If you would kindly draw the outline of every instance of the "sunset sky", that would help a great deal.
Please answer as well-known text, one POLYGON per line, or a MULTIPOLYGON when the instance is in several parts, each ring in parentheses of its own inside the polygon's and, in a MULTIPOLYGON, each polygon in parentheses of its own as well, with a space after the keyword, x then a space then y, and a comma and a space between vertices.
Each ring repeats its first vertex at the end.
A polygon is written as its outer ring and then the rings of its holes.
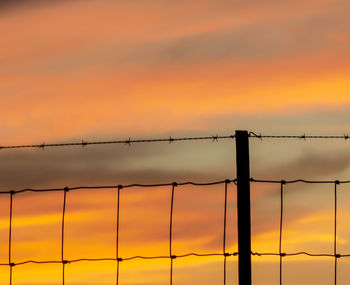
MULTIPOLYGON (((350 124, 350 2, 343 0, 264 1, 212 0, 59 0, 2 0, 0 4, 0 145, 126 139, 233 134, 237 128, 265 134, 348 134, 350 124)), ((235 145, 233 140, 188 142, 76 147, 40 150, 0 150, 0 190, 88 185, 107 185, 193 181, 205 182, 235 178, 235 145)), ((328 141, 251 139, 251 177, 265 179, 350 179, 349 140, 328 141)), ((65 243, 66 259, 115 257, 116 190, 102 190, 68 192, 65 243)), ((286 186, 283 252, 333 253, 333 185, 312 185, 295 184, 286 186)), ((174 254, 218 252, 222 252, 224 185, 206 187, 178 187, 175 194, 174 215, 174 254)), ((123 190, 121 195, 120 256, 125 257, 136 255, 167 255, 171 186, 158 189, 123 190)), ((63 192, 51 193, 22 193, 14 196, 13 215, 13 260, 60 260, 60 238, 63 192)), ((257 184, 252 184, 252 251, 278 252, 279 185, 257 184)), ((210 285, 223 283, 223 257, 191 257, 174 260, 174 285, 210 285)), ((333 284, 333 258, 285 257, 284 268, 284 285, 333 284)), ((135 260, 120 263, 120 285, 160 285, 169 283, 169 260, 135 260)), ((66 285, 115 284, 115 262, 83 262, 66 265, 66 285)), ((62 264, 48 265, 24 265, 13 267, 13 285, 61 284, 62 264)), ((350 216, 350 186, 340 185, 339 190, 338 251, 350 255, 350 230, 347 226, 350 216)), ((279 257, 253 257, 253 285, 279 285, 279 257)), ((0 264, 8 261, 9 195, 0 195, 0 264)), ((232 183, 229 187, 228 230, 227 251, 237 251, 235 187, 232 183)), ((350 260, 340 259, 339 264, 339 284, 350 283, 350 260)), ((237 284, 237 257, 229 257, 227 269, 228 284, 237 284)), ((0 284, 9 284, 9 267, 0 266, 0 284)))

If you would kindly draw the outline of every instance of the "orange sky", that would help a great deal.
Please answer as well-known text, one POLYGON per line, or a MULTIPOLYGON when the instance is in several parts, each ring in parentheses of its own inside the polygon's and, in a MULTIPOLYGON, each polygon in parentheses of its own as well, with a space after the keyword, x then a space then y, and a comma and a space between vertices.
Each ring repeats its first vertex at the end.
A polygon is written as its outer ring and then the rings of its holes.
MULTIPOLYGON (((350 82, 350 36, 349 3, 343 0, 269 1, 188 0, 173 1, 143 0, 136 1, 88 0, 54 1, 19 0, 0 3, 0 93, 0 145, 65 141, 136 138, 166 136, 231 134, 236 129, 247 129, 267 133, 302 134, 344 134, 349 130, 350 82)), ((191 180, 218 180, 235 177, 234 143, 228 141, 217 144, 210 142, 148 145, 127 147, 123 146, 89 147, 81 149, 0 152, 0 189, 4 190, 28 187, 60 187, 81 184, 120 184, 133 182, 150 183, 191 180)), ((347 142, 323 142, 319 144, 296 141, 287 145, 282 142, 253 141, 251 145, 252 176, 275 179, 313 178, 326 179, 348 179, 350 163, 347 142)), ((115 192, 102 191, 103 195, 92 193, 69 193, 67 220, 67 251, 73 256, 96 257, 114 252, 115 192)), ((14 242, 13 255, 15 259, 58 258, 62 193, 41 196, 29 194, 16 195, 14 209, 14 242)), ((167 252, 169 188, 155 193, 139 191, 125 195, 123 202, 123 254, 131 256, 140 250, 145 256, 155 251, 167 252)), ((291 201, 285 232, 285 244, 291 252, 311 247, 315 251, 328 251, 332 245, 332 189, 322 187, 323 195, 313 198, 319 189, 293 185, 290 189, 291 201), (315 203, 310 212, 303 203, 315 203)), ((190 188, 180 192, 176 206, 175 247, 184 252, 194 247, 200 251, 218 251, 221 245, 222 207, 222 188, 216 187, 204 195, 190 188), (192 198, 195 207, 186 200, 192 198)), ((268 185, 260 185, 252 189, 253 209, 253 245, 260 250, 277 250, 278 189, 268 185)), ((176 284, 216 284, 222 277, 222 258, 203 259, 191 258, 187 260, 176 260, 176 284)), ((328 284, 332 278, 332 260, 322 259, 312 260, 296 257, 286 264, 286 284, 328 284), (316 276, 308 274, 306 268, 323 273, 316 276)), ((168 269, 167 261, 122 263, 121 284, 168 284, 168 269)), ((69 284, 113 284, 115 263, 69 264, 66 277, 69 284)), ((60 284, 60 269, 55 265, 15 267, 14 284, 60 284)), ((278 284, 278 259, 254 257, 254 285, 278 284)), ((8 222, 8 197, 0 197, 0 262, 7 262, 8 222)), ((229 237, 231 250, 235 249, 234 192, 231 188, 229 237)), ((339 250, 348 251, 348 229, 340 227, 339 250)), ((236 258, 230 258, 229 282, 236 284, 236 258)), ((340 216, 345 220, 350 215, 345 205, 350 198, 343 194, 340 216)), ((347 283, 346 262, 342 260, 339 268, 343 282, 347 283)), ((0 284, 8 282, 8 270, 0 267, 0 284)))

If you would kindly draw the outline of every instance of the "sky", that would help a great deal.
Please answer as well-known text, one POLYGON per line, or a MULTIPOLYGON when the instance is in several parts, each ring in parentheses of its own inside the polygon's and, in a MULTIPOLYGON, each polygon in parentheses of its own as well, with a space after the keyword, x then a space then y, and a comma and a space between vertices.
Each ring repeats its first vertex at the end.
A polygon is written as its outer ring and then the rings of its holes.
MULTIPOLYGON (((345 134, 349 133, 350 79, 350 35, 349 2, 344 0, 264 1, 210 0, 133 0, 73 0, 67 1, 5 0, 0 3, 0 91, 1 145, 118 139, 216 135, 229 135, 239 128, 265 134, 345 134)), ((215 142, 189 142, 76 147, 60 149, 0 150, 0 190, 88 185, 114 185, 132 183, 159 183, 177 181, 212 181, 235 178, 235 143, 231 140, 215 142)), ((258 179, 350 179, 349 141, 273 140, 251 139, 251 175, 258 179)), ((116 191, 103 190, 68 192, 65 252, 70 259, 81 258, 115 257, 116 191)), ((283 248, 287 251, 333 252, 333 185, 310 185, 294 184, 286 186, 285 219, 283 248)), ((174 208, 174 251, 179 254, 191 251, 206 252, 221 252, 222 242, 224 185, 207 187, 177 187, 174 208)), ((171 188, 122 191, 120 250, 123 256, 168 254, 169 209, 171 188)), ((59 259, 62 203, 63 193, 44 194, 17 194, 14 199, 13 258, 17 262, 29 259, 59 259)), ((252 184, 252 247, 254 251, 278 251, 279 186, 252 184)), ((284 264, 284 285, 329 284, 333 277, 333 259, 312 257, 286 257, 284 264)), ((223 282, 223 257, 179 259, 174 261, 174 284, 219 284, 223 282)), ((136 261, 121 263, 120 285, 169 284, 169 261, 136 261)), ((115 284, 115 262, 84 262, 67 265, 67 284, 115 284)), ((61 284, 61 265, 22 265, 14 268, 14 284, 61 284)), ((253 257, 253 285, 278 284, 278 258, 253 257)), ((339 186, 338 250, 350 254, 350 232, 346 225, 350 212, 346 207, 350 200, 346 185, 339 186)), ((0 263, 7 263, 9 199, 0 196, 0 263)), ((230 184, 228 215, 228 249, 231 253, 237 249, 235 202, 235 186, 230 184)), ((237 285, 237 257, 230 257, 228 264, 228 283, 237 285)), ((342 258, 339 262, 339 284, 346 284, 350 278, 348 261, 342 258)), ((8 268, 0 269, 0 284, 8 282, 8 268)))

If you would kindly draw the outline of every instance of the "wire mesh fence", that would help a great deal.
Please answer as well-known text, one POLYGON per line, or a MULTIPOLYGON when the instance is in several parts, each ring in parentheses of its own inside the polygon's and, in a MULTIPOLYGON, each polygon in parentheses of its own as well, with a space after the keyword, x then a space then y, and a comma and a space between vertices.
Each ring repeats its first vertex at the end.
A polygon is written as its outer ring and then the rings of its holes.
MULTIPOLYGON (((113 261, 116 263, 115 268, 115 284, 119 285, 119 279, 120 263, 138 259, 149 260, 162 259, 169 260, 169 284, 173 285, 173 276, 174 260, 193 256, 200 257, 208 257, 213 256, 222 257, 223 275, 223 284, 227 285, 227 258, 234 256, 238 256, 239 252, 228 252, 226 247, 228 192, 229 186, 236 185, 236 179, 226 179, 228 180, 216 181, 208 183, 185 182, 181 183, 147 184, 114 185, 94 186, 85 186, 43 189, 25 189, 0 192, 0 195, 9 195, 9 232, 8 255, 8 263, 0 263, 0 266, 9 268, 9 284, 13 284, 13 273, 16 267, 30 263, 39 265, 42 264, 62 264, 62 284, 67 284, 66 279, 66 267, 70 264, 85 261, 93 262, 104 261, 113 261), (82 191, 90 189, 109 189, 116 192, 117 198, 117 202, 115 206, 116 216, 115 252, 113 257, 109 257, 91 258, 83 257, 75 259, 67 259, 65 249, 65 228, 66 206, 70 191, 82 191), (169 221, 169 236, 168 245, 169 255, 147 256, 140 255, 130 256, 121 256, 119 252, 120 243, 119 238, 120 232, 119 228, 120 218, 120 197, 123 191, 134 187, 143 188, 169 187, 171 194, 169 221), (222 251, 209 253, 191 252, 179 255, 175 255, 172 248, 173 238, 173 228, 174 200, 177 188, 185 185, 204 186, 223 185, 224 198, 223 211, 222 244, 222 251), (34 192, 38 193, 51 192, 63 192, 63 198, 61 224, 61 255, 59 260, 28 260, 17 262, 13 259, 12 252, 12 242, 13 206, 15 202, 15 196, 27 192, 34 192)), ((278 252, 251 252, 252 256, 279 256, 279 284, 283 285, 283 261, 290 256, 298 256, 303 255, 311 257, 326 257, 334 259, 334 284, 337 285, 337 277, 338 259, 343 258, 350 257, 350 254, 337 252, 337 201, 338 186, 342 184, 349 184, 350 181, 329 180, 325 181, 315 180, 262 180, 251 178, 251 183, 277 184, 280 185, 280 206, 279 233, 278 252), (331 190, 333 191, 334 199, 333 203, 334 211, 333 238, 333 253, 308 252, 304 251, 296 252, 286 252, 283 250, 284 206, 285 198, 284 194, 288 189, 287 185, 296 183, 313 184, 326 184, 332 186, 331 190)))
MULTIPOLYGON (((229 251, 227 245, 227 223, 228 193, 229 185, 238 190, 241 181, 238 174, 237 179, 228 179, 206 183, 190 182, 177 182, 157 184, 102 185, 98 186, 85 186, 39 189, 30 188, 0 192, 0 196, 9 196, 8 262, 0 263, 0 267, 8 267, 8 284, 13 285, 13 275, 17 267, 26 264, 35 264, 39 266, 45 264, 57 264, 61 266, 61 281, 63 285, 68 284, 66 276, 69 264, 84 262, 91 262, 108 261, 115 262, 115 284, 120 285, 120 264, 133 260, 168 260, 169 280, 167 284, 174 285, 174 268, 176 264, 176 259, 184 259, 192 256, 199 257, 222 257, 222 279, 224 285, 228 284, 227 271, 227 258, 237 256, 242 259, 243 253, 239 249, 239 235, 240 230, 238 218, 238 251, 229 251), (69 192, 91 190, 106 189, 116 192, 115 214, 116 218, 115 225, 115 250, 111 255, 91 258, 84 256, 68 259, 66 246, 67 238, 65 233, 66 227, 66 206, 69 199, 69 192), (171 195, 170 202, 168 226, 168 254, 160 255, 147 255, 139 254, 127 256, 120 253, 120 210, 123 206, 120 199, 124 192, 132 188, 158 188, 167 186, 171 195), (174 237, 173 228, 174 207, 177 190, 186 185, 191 185, 197 187, 222 185, 223 195, 222 216, 223 220, 222 229, 222 247, 221 251, 204 253, 193 251, 176 254, 173 248, 174 237), (24 193, 46 193, 48 192, 61 192, 63 197, 60 227, 60 258, 48 260, 38 259, 30 259, 18 261, 13 258, 13 206, 16 201, 15 197, 24 193)), ((288 257, 299 256, 306 256, 318 258, 333 258, 333 284, 338 285, 338 259, 350 257, 350 253, 342 253, 338 251, 338 189, 340 184, 350 184, 350 181, 330 180, 306 180, 302 179, 292 180, 268 180, 249 178, 249 150, 247 146, 247 157, 242 161, 246 169, 244 181, 248 183, 248 187, 243 189, 249 191, 249 184, 270 184, 279 185, 279 216, 278 239, 278 250, 274 252, 254 251, 249 250, 245 253, 249 258, 250 267, 251 266, 250 256, 274 256, 279 258, 279 284, 283 285, 285 275, 283 270, 285 261, 288 257), (284 208, 286 199, 285 194, 288 190, 288 185, 297 183, 319 185, 329 185, 333 195, 333 217, 332 252, 293 251, 289 252, 284 249, 285 215, 284 208)), ((207 140, 218 141, 218 139, 237 139, 237 131, 236 135, 220 136, 191 137, 142 140, 134 140, 104 141, 73 143, 30 145, 2 146, 0 149, 33 148, 76 146, 111 144, 126 144, 130 146, 131 143, 172 142, 178 141, 207 140)), ((335 136, 308 136, 264 135, 244 131, 247 137, 261 139, 267 138, 282 139, 338 139, 349 140, 349 135, 335 136)), ((248 238, 251 238, 250 227, 250 212, 248 214, 249 227, 244 226, 249 232, 248 238)), ((250 199, 246 209, 250 210, 250 199)), ((239 285, 246 284, 241 279, 239 285)), ((240 166, 237 162, 237 174, 240 166)), ((249 275, 251 271, 249 266, 249 275)))
POLYGON ((278 252, 252 252, 252 255, 259 256, 279 256, 279 284, 282 285, 283 283, 283 260, 289 256, 298 256, 303 255, 311 257, 328 257, 334 258, 334 282, 333 284, 337 285, 338 267, 338 259, 348 257, 350 257, 350 254, 340 254, 337 250, 337 242, 338 202, 338 186, 341 184, 349 184, 350 181, 328 180, 306 180, 300 179, 287 181, 285 180, 260 180, 252 178, 249 180, 254 183, 280 184, 280 208, 279 231, 279 235, 278 252), (298 252, 287 252, 283 251, 283 230, 284 206, 285 198, 284 194, 287 190, 287 184, 294 184, 296 183, 313 184, 327 184, 332 185, 331 191, 333 191, 334 199, 334 207, 333 239, 333 254, 325 253, 319 253, 302 251, 298 252))
POLYGON ((0 195, 9 195, 9 228, 8 259, 8 263, 0 263, 0 266, 9 268, 9 284, 13 285, 13 273, 16 267, 27 264, 62 264, 62 285, 67 284, 66 279, 66 266, 72 263, 76 263, 84 261, 96 262, 101 261, 116 261, 115 272, 115 284, 119 285, 119 279, 120 263, 138 259, 149 260, 164 259, 169 260, 169 284, 173 285, 173 274, 174 260, 193 256, 200 257, 210 257, 212 256, 223 257, 223 281, 226 285, 226 276, 227 258, 231 256, 237 256, 239 252, 228 252, 226 246, 227 218, 227 206, 228 186, 236 184, 236 180, 225 179, 227 180, 217 181, 207 183, 185 182, 180 183, 148 184, 113 185, 95 186, 85 186, 42 189, 26 189, 6 191, 0 192, 0 195), (66 259, 65 242, 65 222, 67 201, 69 197, 68 193, 71 191, 81 191, 91 189, 109 189, 117 192, 117 202, 115 206, 116 215, 115 252, 113 257, 88 258, 84 257, 73 259, 66 259), (147 188, 168 187, 171 192, 171 198, 169 218, 169 240, 168 245, 169 251, 169 255, 147 256, 140 255, 130 256, 121 256, 119 252, 120 243, 119 239, 120 233, 119 227, 120 221, 120 197, 124 191, 130 188, 147 188), (222 252, 203 253, 197 252, 190 252, 183 254, 175 255, 172 248, 173 238, 173 226, 174 200, 176 193, 176 189, 186 185, 190 185, 198 187, 205 186, 224 185, 223 225, 222 238, 222 252), (60 256, 60 260, 28 260, 17 262, 13 259, 12 252, 12 244, 13 206, 15 202, 15 196, 28 192, 40 193, 51 192, 62 192, 63 196, 61 226, 61 233, 60 256))

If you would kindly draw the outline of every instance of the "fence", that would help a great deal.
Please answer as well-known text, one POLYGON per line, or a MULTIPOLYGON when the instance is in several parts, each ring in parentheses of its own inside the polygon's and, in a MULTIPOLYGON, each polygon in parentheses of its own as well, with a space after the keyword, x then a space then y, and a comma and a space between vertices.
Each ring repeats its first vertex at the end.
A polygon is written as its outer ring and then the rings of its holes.
POLYGON ((312 138, 348 139, 348 135, 340 136, 264 136, 237 130, 235 135, 190 138, 145 140, 110 141, 86 143, 88 142, 76 143, 10 146, 0 147, 2 149, 27 148, 38 147, 42 148, 49 147, 96 144, 125 143, 129 145, 133 143, 161 141, 167 141, 171 142, 182 140, 209 139, 216 140, 224 138, 236 139, 237 179, 229 179, 207 183, 185 182, 179 183, 175 182, 162 184, 142 184, 70 187, 46 189, 27 189, 6 191, 0 192, 0 195, 9 195, 9 229, 8 262, 0 264, 9 268, 9 285, 13 284, 13 271, 15 267, 29 263, 38 264, 62 264, 62 285, 66 284, 65 279, 65 271, 67 264, 88 261, 94 262, 103 261, 116 261, 116 284, 119 285, 119 266, 121 262, 137 259, 151 260, 156 259, 169 259, 169 284, 173 285, 173 272, 174 260, 178 258, 185 258, 191 256, 203 257, 214 256, 223 256, 223 285, 227 283, 226 278, 227 258, 231 256, 238 256, 239 285, 251 285, 251 256, 279 256, 279 283, 283 285, 283 259, 289 256, 305 255, 313 257, 334 257, 334 284, 337 285, 337 263, 339 258, 350 257, 350 254, 341 254, 337 252, 337 186, 341 184, 350 183, 350 181, 322 181, 300 180, 287 181, 283 180, 258 180, 250 177, 249 150, 249 138, 297 138, 301 139, 312 138), (333 254, 302 252, 295 252, 289 253, 283 252, 283 218, 284 194, 287 184, 293 183, 329 184, 334 185, 334 234, 333 239, 334 247, 333 254), (67 195, 70 191, 86 190, 88 189, 109 189, 117 191, 116 220, 116 240, 114 257, 88 258, 82 258, 71 260, 65 259, 65 222, 67 195), (171 199, 169 219, 169 254, 160 256, 119 256, 119 231, 120 195, 124 189, 132 188, 165 187, 166 185, 171 192, 171 199), (173 216, 175 189, 185 185, 201 186, 224 185, 224 198, 222 252, 205 253, 193 252, 175 256, 172 249, 173 237, 173 216), (26 192, 63 192, 61 231, 61 260, 28 260, 20 262, 15 262, 12 257, 12 225, 14 196, 26 192), (250 183, 269 183, 280 184, 280 212, 279 235, 279 252, 251 252, 251 243, 250 190, 250 183), (226 246, 227 212, 227 199, 228 187, 231 183, 237 185, 238 252, 227 252, 226 246))
POLYGON ((226 285, 226 259, 230 256, 236 256, 238 252, 226 253, 226 228, 227 206, 227 198, 228 184, 232 183, 236 183, 236 180, 226 180, 222 181, 217 181, 209 183, 197 183, 191 182, 159 184, 145 184, 147 185, 138 184, 110 186, 87 186, 66 188, 46 189, 24 189, 16 191, 10 191, 0 192, 3 195, 9 195, 10 208, 9 223, 8 263, 2 263, 0 266, 9 266, 9 284, 12 284, 13 267, 30 263, 39 264, 62 264, 62 284, 65 284, 65 268, 67 264, 80 262, 83 261, 116 261, 116 284, 119 284, 119 263, 131 260, 138 259, 152 260, 153 259, 170 259, 170 284, 173 284, 173 260, 177 258, 183 258, 191 256, 203 257, 214 256, 222 256, 224 259, 224 281, 226 285), (65 257, 64 245, 65 237, 64 233, 65 229, 65 221, 67 194, 70 191, 86 190, 89 189, 111 189, 117 191, 117 197, 116 214, 117 218, 116 225, 116 250, 115 257, 99 258, 95 259, 83 258, 72 260, 67 260, 65 257), (169 242, 169 256, 139 256, 121 257, 119 254, 119 228, 120 196, 123 189, 133 188, 137 187, 146 188, 150 187, 154 188, 168 186, 171 188, 171 205, 169 219, 170 217, 169 242), (220 184, 224 184, 225 194, 223 236, 223 249, 221 253, 210 253, 204 254, 193 252, 181 255, 174 255, 172 251, 173 208, 174 204, 175 189, 184 185, 203 186, 219 185, 220 184), (41 193, 46 192, 58 192, 56 191, 63 192, 62 218, 61 239, 61 260, 28 260, 16 263, 12 259, 11 251, 12 241, 12 230, 13 208, 14 196, 26 192, 37 192, 41 193))

